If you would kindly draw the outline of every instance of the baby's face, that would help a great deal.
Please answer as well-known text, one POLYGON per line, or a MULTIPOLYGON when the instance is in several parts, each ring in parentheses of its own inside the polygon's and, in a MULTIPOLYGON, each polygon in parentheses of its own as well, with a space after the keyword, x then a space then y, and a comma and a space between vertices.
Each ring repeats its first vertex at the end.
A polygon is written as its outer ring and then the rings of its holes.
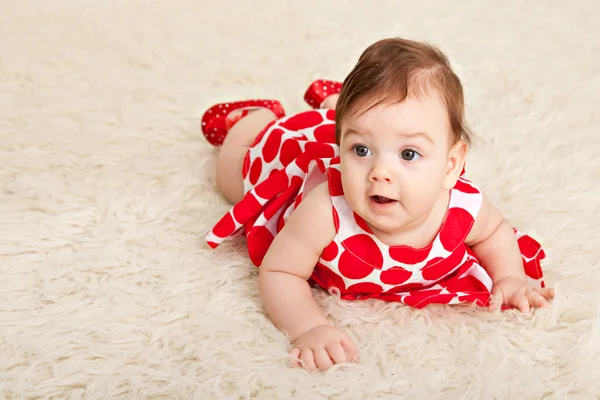
POLYGON ((394 235, 415 227, 423 221, 451 183, 448 178, 449 155, 453 142, 450 124, 446 109, 438 95, 421 99, 410 97, 398 104, 381 104, 364 113, 343 122, 340 141, 342 184, 348 203, 356 213, 366 220, 375 234, 394 235))

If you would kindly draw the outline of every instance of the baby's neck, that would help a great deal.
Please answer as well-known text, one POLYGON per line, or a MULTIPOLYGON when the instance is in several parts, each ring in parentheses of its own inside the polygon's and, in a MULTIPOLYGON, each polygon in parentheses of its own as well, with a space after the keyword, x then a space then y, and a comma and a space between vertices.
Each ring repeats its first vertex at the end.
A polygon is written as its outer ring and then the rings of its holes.
POLYGON ((440 198, 429 212, 417 220, 412 222, 409 226, 402 227, 398 230, 394 232, 385 232, 379 231, 371 226, 374 235, 383 243, 389 246, 407 246, 418 249, 429 246, 433 241, 438 233, 445 218, 449 202, 449 192, 445 192, 440 198))

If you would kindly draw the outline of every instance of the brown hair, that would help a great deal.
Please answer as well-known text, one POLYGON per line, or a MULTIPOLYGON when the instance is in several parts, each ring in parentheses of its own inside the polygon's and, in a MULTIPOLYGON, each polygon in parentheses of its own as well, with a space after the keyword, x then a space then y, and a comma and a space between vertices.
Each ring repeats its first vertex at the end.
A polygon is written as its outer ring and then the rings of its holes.
POLYGON ((440 50, 430 44, 399 38, 390 38, 381 40, 371 45, 363 52, 354 68, 343 82, 342 89, 336 105, 336 142, 340 144, 341 132, 341 122, 360 111, 365 112, 378 104, 404 101, 409 94, 418 96, 427 94, 427 90, 436 90, 442 98, 447 110, 455 141, 462 140, 469 146, 473 135, 467 125, 464 113, 464 95, 460 80, 453 71, 447 58, 440 50))

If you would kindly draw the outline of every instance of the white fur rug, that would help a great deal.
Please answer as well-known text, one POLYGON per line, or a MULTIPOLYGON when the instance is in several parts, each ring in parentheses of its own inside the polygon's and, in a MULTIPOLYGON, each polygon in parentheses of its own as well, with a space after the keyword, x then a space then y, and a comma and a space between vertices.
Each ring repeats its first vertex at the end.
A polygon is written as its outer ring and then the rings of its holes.
POLYGON ((600 216, 600 104, 598 3, 543 1, 318 2, 150 0, 110 1, 2 1, 0 29, 0 398, 82 398, 311 399, 585 399, 600 398, 600 264, 599 236, 600 216), (430 41, 445 49, 465 83, 471 123, 479 137, 469 161, 469 175, 517 226, 543 239, 549 257, 544 266, 548 283, 559 291, 552 308, 529 316, 433 306, 422 311, 375 301, 348 304, 316 291, 320 305, 361 345, 361 363, 311 375, 286 366, 287 339, 266 317, 257 294, 257 269, 250 264, 241 240, 212 251, 204 244, 204 234, 229 207, 214 189, 214 152, 199 132, 199 118, 203 109, 218 101, 257 97, 281 98, 289 112, 306 109, 301 96, 312 78, 343 79, 367 44, 395 34, 430 41))

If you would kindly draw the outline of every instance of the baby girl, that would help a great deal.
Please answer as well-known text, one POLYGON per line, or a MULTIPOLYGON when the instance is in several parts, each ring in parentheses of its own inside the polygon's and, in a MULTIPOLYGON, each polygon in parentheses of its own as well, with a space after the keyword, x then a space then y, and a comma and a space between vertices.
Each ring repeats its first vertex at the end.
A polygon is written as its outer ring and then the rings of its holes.
POLYGON ((533 307, 547 307, 555 292, 544 285, 540 262, 545 256, 539 242, 513 228, 472 182, 465 177, 465 162, 472 135, 465 122, 463 88, 444 54, 429 44, 392 37, 369 45, 343 83, 320 80, 311 84, 304 97, 313 110, 286 116, 282 105, 276 100, 252 100, 218 104, 210 108, 202 117, 202 130, 210 143, 221 147, 217 160, 217 187, 233 207, 209 232, 206 239, 213 249, 226 239, 243 233, 246 237, 250 259, 259 268, 259 291, 266 310, 274 323, 291 337, 291 355, 308 370, 325 370, 333 365, 358 359, 356 345, 344 332, 332 326, 312 296, 311 286, 317 285, 350 300, 375 298, 421 308, 432 303, 452 304, 473 303, 491 310, 513 307, 527 313, 533 307))

